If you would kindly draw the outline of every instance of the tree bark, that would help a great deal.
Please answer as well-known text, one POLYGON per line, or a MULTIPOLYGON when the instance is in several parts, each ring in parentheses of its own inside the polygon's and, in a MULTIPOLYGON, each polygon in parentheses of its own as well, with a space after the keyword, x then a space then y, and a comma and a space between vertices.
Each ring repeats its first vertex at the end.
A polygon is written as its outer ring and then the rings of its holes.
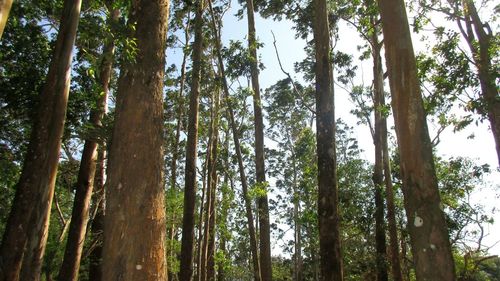
POLYGON ((392 102, 401 161, 401 172, 403 180, 403 189, 405 205, 417 280, 456 280, 454 266, 445 218, 440 206, 440 199, 432 152, 432 147, 428 132, 417 73, 416 65, 404 3, 402 0, 378 0, 382 21, 386 59, 392 97, 392 102))
POLYGON ((318 167, 318 210, 320 253, 320 280, 328 281, 332 280, 339 281, 343 280, 343 275, 338 204, 338 195, 336 161, 335 130, 334 98, 333 83, 333 72, 332 67, 329 30, 326 0, 314 0, 314 20, 313 27, 315 48, 316 102, 316 120, 318 167))
MULTIPOLYGON (((378 37, 377 32, 372 32, 371 39, 373 65, 374 111, 375 119, 374 134, 373 138, 375 149, 375 161, 373 177, 373 181, 375 189, 375 232, 377 279, 377 281, 388 281, 386 246, 384 198, 383 193, 384 180, 383 171, 383 157, 382 124, 385 120, 383 116, 383 106, 382 101, 384 96, 382 63, 380 55, 380 51, 381 45, 378 41, 378 37)), ((372 26, 377 30, 374 19, 371 18, 372 26)))
POLYGON ((51 203, 53 198, 56 176, 70 85, 70 74, 73 46, 75 41, 80 12, 81 0, 72 1, 66 0, 64 4, 61 22, 51 63, 44 87, 40 97, 40 102, 37 115, 33 125, 31 137, 21 175, 17 186, 16 193, 0 249, 0 255, 2 259, 0 269, 0 280, 16 281, 20 278, 22 264, 28 265, 23 270, 24 280, 38 280, 40 276, 43 256, 47 237, 51 203))
POLYGON ((137 42, 137 53, 133 60, 125 62, 122 68, 118 84, 115 121, 111 143, 106 194, 106 213, 104 221, 103 280, 167 280, 167 270, 165 244, 166 239, 163 173, 164 162, 163 153, 163 84, 165 60, 165 49, 169 4, 169 0, 138 0, 132 2, 129 20, 137 24, 130 34, 137 42))
POLYGON ((188 127, 188 134, 186 148, 185 179, 184 202, 181 250, 181 254, 179 278, 180 281, 190 281, 193 273, 193 259, 194 237, 196 190, 197 185, 196 180, 197 145, 198 137, 198 119, 200 86, 201 64, 201 57, 203 50, 203 32, 202 34, 204 2, 203 0, 197 0, 196 5, 195 23, 194 30, 195 34, 192 58, 193 65, 192 74, 192 82, 190 96, 188 127))
POLYGON ((0 39, 2 38, 3 32, 8 18, 13 1, 14 0, 0 0, 0 39))
MULTIPOLYGON (((94 184, 94 178, 96 170, 97 153, 98 145, 97 141, 92 139, 87 139, 83 149, 76 187, 76 191, 66 247, 63 260, 58 278, 59 281, 77 281, 81 257, 83 249, 89 215, 89 210, 94 184)), ((90 117, 90 123, 96 128, 102 127, 102 119, 107 109, 107 99, 109 91, 109 83, 111 78, 114 50, 115 48, 113 38, 106 43, 103 52, 103 61, 101 65, 100 77, 100 82, 103 91, 99 95, 97 103, 97 108, 92 111, 90 117)), ((119 10, 110 11, 112 17, 110 20, 117 21, 119 16, 119 10)))
POLYGON ((92 238, 98 241, 95 248, 92 251, 89 256, 89 280, 96 281, 102 281, 102 266, 103 236, 104 214, 104 195, 105 191, 104 187, 106 150, 102 145, 99 149, 94 182, 94 186, 95 186, 93 194, 94 205, 96 209, 94 217, 92 221, 91 230, 92 238))
POLYGON ((251 60, 250 64, 251 72, 251 80, 253 92, 254 121, 255 129, 255 154, 256 176, 256 183, 260 188, 264 189, 264 194, 258 196, 257 200, 258 210, 259 230, 260 266, 262 281, 272 281, 271 247, 270 245, 270 222, 265 171, 264 138, 264 128, 262 112, 262 103, 260 93, 257 48, 254 13, 254 7, 253 0, 247 0, 246 3, 248 23, 248 43, 251 60))

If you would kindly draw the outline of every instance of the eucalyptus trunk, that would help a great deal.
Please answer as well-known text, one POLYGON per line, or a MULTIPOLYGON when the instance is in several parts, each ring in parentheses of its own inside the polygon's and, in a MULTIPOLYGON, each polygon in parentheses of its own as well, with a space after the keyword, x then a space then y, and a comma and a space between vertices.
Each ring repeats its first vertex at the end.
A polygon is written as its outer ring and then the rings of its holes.
MULTIPOLYGON (((77 281, 81 257, 85 240, 89 215, 89 210, 94 184, 94 179, 96 171, 96 164, 98 151, 98 144, 96 139, 86 139, 81 158, 79 171, 76 186, 76 191, 67 241, 63 261, 59 272, 58 281, 77 281)), ((102 119, 107 109, 107 101, 109 90, 109 85, 112 73, 113 58, 115 46, 112 38, 105 44, 102 56, 103 60, 101 67, 99 80, 102 88, 102 93, 98 93, 99 97, 97 103, 97 107, 90 113, 90 123, 96 128, 102 127, 102 119)), ((112 21, 117 21, 119 16, 119 10, 110 11, 112 21)))
POLYGON ((194 22, 194 38, 192 58, 193 65, 192 70, 192 80, 189 105, 188 134, 187 138, 186 151, 185 176, 184 205, 183 216, 180 267, 179 278, 180 281, 190 281, 193 273, 193 258, 195 215, 196 193, 197 184, 196 181, 197 143, 198 139, 198 125, 201 65, 201 57, 203 50, 203 20, 204 0, 198 0, 196 3, 196 12, 194 22))
POLYGON ((81 0, 70 1, 66 0, 63 5, 61 21, 49 70, 41 96, 37 115, 32 128, 32 132, 21 175, 18 183, 12 208, 7 222, 0 249, 2 260, 0 267, 0 280, 14 281, 19 280, 22 268, 24 280, 40 280, 42 261, 47 239, 51 205, 53 197, 60 150, 69 92, 72 55, 80 14, 81 0))
POLYGON ((251 59, 250 66, 250 70, 252 79, 253 99, 253 105, 255 132, 255 168, 256 184, 265 192, 257 197, 257 202, 259 226, 259 248, 260 272, 262 280, 267 281, 272 280, 271 247, 271 229, 269 221, 269 204, 267 199, 266 172, 264 160, 264 122, 262 116, 262 101, 260 96, 259 75, 259 71, 257 53, 257 41, 255 31, 255 20, 253 0, 247 0, 248 36, 248 47, 251 59))
POLYGON ((396 130, 400 155, 404 200, 417 280, 456 280, 454 265, 445 217, 441 207, 441 203, 434 163, 431 142, 429 137, 416 65, 405 7, 403 0, 378 0, 382 20, 386 60, 389 77, 396 130))
MULTIPOLYGON (((373 81, 374 111, 375 122, 373 139, 375 148, 375 162, 373 176, 373 181, 375 189, 375 232, 377 279, 377 281, 388 281, 386 246, 385 219, 385 212, 383 188, 384 184, 383 145, 382 124, 385 120, 383 114, 383 108, 384 104, 382 102, 384 94, 383 81, 383 76, 380 53, 381 43, 378 42, 378 36, 376 32, 372 32, 371 39, 373 62, 373 73, 374 77, 373 81)), ((375 26, 373 18, 371 18, 372 26, 375 26)))
POLYGON ((89 280, 96 281, 102 281, 102 258, 103 244, 104 206, 104 195, 105 191, 104 187, 105 181, 105 164, 106 152, 105 147, 101 146, 99 149, 94 182, 93 203, 95 207, 95 213, 92 220, 91 228, 91 235, 96 244, 89 256, 89 280))
POLYGON ((104 221, 103 280, 167 280, 165 203, 163 175, 164 160, 163 155, 163 94, 166 40, 169 4, 169 0, 139 0, 132 2, 129 20, 136 23, 135 28, 130 30, 130 35, 137 44, 137 53, 134 59, 123 63, 118 85, 115 115, 115 122, 110 146, 108 176, 106 187, 106 213, 104 221))
POLYGON ((221 44, 220 25, 216 24, 216 21, 210 0, 209 5, 213 30, 216 35, 216 51, 219 69, 220 74, 222 78, 223 90, 224 91, 226 107, 234 144, 238 163, 238 169, 240 177, 245 208, 245 212, 249 234, 250 246, 254 277, 254 281, 261 281, 261 276, 260 263, 258 253, 256 233, 254 223, 254 219, 250 197, 248 193, 248 185, 241 151, 241 147, 239 131, 235 119, 234 110, 231 103, 229 89, 225 73, 225 69, 221 52, 221 44))
POLYGON ((338 195, 337 178, 335 132, 334 95, 330 37, 326 0, 314 0, 314 19, 313 28, 315 48, 315 71, 316 81, 315 85, 316 95, 316 133, 318 165, 318 212, 320 255, 320 280, 327 281, 333 280, 338 281, 343 280, 343 272, 340 233, 340 222, 338 206, 338 195))
POLYGON ((255 154, 256 176, 256 183, 264 192, 257 197, 259 228, 259 253, 261 276, 263 281, 272 281, 271 247, 270 245, 270 222, 265 170, 264 139, 264 128, 262 112, 262 103, 260 93, 257 48, 254 13, 254 7, 253 0, 247 0, 246 3, 248 23, 248 43, 251 61, 250 63, 251 75, 251 80, 253 92, 254 123, 255 129, 255 154))

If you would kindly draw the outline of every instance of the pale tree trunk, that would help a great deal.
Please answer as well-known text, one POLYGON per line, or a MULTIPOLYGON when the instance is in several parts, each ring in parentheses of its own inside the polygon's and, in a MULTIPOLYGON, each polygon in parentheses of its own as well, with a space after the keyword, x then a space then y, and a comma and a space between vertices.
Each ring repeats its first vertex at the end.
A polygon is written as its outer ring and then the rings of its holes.
POLYGON ((378 0, 382 21, 386 59, 389 77, 396 130, 401 161, 401 171, 403 182, 404 200, 416 272, 417 280, 455 280, 454 262, 452 257, 446 222, 441 206, 440 198, 432 153, 432 147, 428 132, 417 73, 416 62, 413 50, 405 7, 403 0, 378 0))
MULTIPOLYGON (((373 62, 373 73, 374 77, 373 82, 373 88, 375 124, 373 137, 375 149, 375 161, 373 177, 373 181, 375 189, 375 232, 377 279, 377 281, 388 281, 386 246, 386 239, 385 226, 383 186, 384 186, 383 161, 382 122, 384 122, 382 101, 384 96, 383 77, 380 54, 381 45, 378 41, 377 32, 372 32, 371 39, 373 62)), ((377 31, 374 19, 372 17, 371 22, 377 31)))
POLYGON ((241 151, 240 137, 236 122, 233 108, 231 104, 229 89, 225 74, 225 69, 221 52, 221 44, 220 25, 216 25, 216 20, 212 8, 211 1, 209 1, 209 5, 211 16, 213 30, 216 35, 216 51, 219 69, 220 74, 222 78, 225 101, 227 109, 227 113, 232 133, 235 150, 238 162, 238 167, 242 189, 243 197, 245 208, 245 212, 249 234, 254 277, 254 281, 261 281, 261 274, 259 257, 258 253, 256 233, 254 225, 254 218, 251 205, 251 200, 248 193, 248 184, 244 167, 243 159, 241 151))
POLYGON ((163 175, 164 160, 163 155, 163 93, 165 57, 165 49, 169 2, 168 0, 140 0, 132 2, 129 21, 137 23, 131 32, 131 36, 136 39, 138 52, 133 60, 125 62, 122 68, 118 84, 115 121, 110 148, 108 174, 106 189, 106 211, 104 222, 103 280, 167 280, 165 211, 163 175))
POLYGON ((61 22, 49 70, 41 96, 37 115, 32 128, 32 133, 21 175, 17 186, 16 193, 3 238, 0 253, 2 260, 0 271, 0 280, 7 280, 12 281, 19 280, 23 263, 28 267, 23 267, 23 280, 38 280, 40 277, 42 262, 47 236, 51 205, 53 197, 58 163, 69 92, 72 55, 80 13, 81 0, 72 1, 66 0, 64 4, 61 22))
POLYGON ((338 281, 343 280, 343 272, 340 233, 340 226, 338 206, 338 195, 336 161, 335 128, 334 100, 332 63, 330 53, 330 39, 326 0, 313 0, 315 18, 313 25, 315 49, 316 103, 316 130, 318 165, 318 212, 320 255, 320 280, 327 281, 333 280, 338 281))
MULTIPOLYGON (((80 264, 86 233, 89 214, 89 210, 94 184, 94 178, 96 170, 97 153, 98 145, 97 140, 86 139, 82 154, 76 187, 76 191, 66 247, 64 257, 58 277, 58 281, 77 281, 80 264)), ((105 44, 102 56, 103 60, 100 72, 100 82, 103 91, 99 95, 97 104, 97 108, 92 111, 90 117, 90 122, 94 127, 98 128, 102 126, 102 120, 107 108, 107 99, 109 91, 109 83, 111 78, 114 50, 115 48, 113 39, 111 39, 105 44)), ((119 16, 119 10, 110 11, 112 21, 117 21, 119 16)))
POLYGON ((181 246, 181 253, 179 279, 181 281, 190 281, 193 273, 193 258, 194 238, 196 191, 197 187, 196 178, 197 147, 198 135, 198 119, 200 87, 201 57, 203 50, 203 32, 202 34, 204 2, 203 0, 196 1, 196 10, 194 28, 195 35, 193 47, 192 60, 193 64, 192 75, 192 81, 189 105, 188 132, 186 148, 185 181, 183 219, 181 246))
POLYGON ((272 280, 271 250, 270 241, 270 222, 265 170, 264 139, 264 128, 262 112, 262 103, 260 93, 257 48, 254 13, 254 7, 253 0, 247 0, 246 3, 248 23, 248 41, 250 56, 252 60, 250 64, 251 72, 251 78, 253 93, 254 120, 255 130, 255 150, 256 182, 258 186, 266 191, 263 195, 259 195, 257 199, 259 227, 259 252, 261 276, 263 281, 268 281, 272 280))
POLYGON ((13 1, 14 0, 0 0, 0 39, 2 38, 3 32, 8 18, 13 1))

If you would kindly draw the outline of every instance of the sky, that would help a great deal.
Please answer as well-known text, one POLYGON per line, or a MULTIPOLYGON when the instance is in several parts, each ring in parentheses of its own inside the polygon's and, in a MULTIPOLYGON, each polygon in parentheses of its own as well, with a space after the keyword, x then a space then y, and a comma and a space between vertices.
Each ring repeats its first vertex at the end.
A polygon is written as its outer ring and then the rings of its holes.
MULTIPOLYGON (((486 185, 473 194, 471 201, 484 204, 486 213, 493 209, 499 201, 500 189, 498 185, 500 177, 493 138, 487 123, 481 123, 477 126, 473 125, 460 132, 454 134, 451 129, 446 129, 440 137, 441 141, 437 148, 437 154, 445 158, 462 156, 477 159, 479 164, 488 163, 494 172, 486 178, 486 185), (476 137, 472 139, 468 138, 472 133, 476 137)), ((301 39, 295 39, 295 32, 292 28, 292 23, 288 21, 275 22, 270 19, 264 19, 256 14, 256 30, 258 41, 265 45, 257 51, 266 68, 259 73, 261 89, 266 89, 277 81, 287 77, 280 70, 274 47, 272 32, 275 34, 277 47, 284 69, 300 82, 302 81, 300 75, 294 74, 293 63, 303 60, 305 56, 304 47, 306 42, 301 39)), ((366 160, 373 162, 374 154, 373 142, 367 126, 361 125, 356 125, 357 120, 349 111, 356 106, 349 99, 347 91, 335 86, 335 104, 336 118, 341 118, 354 128, 360 147, 365 151, 361 154, 366 160)), ((247 26, 246 19, 238 20, 234 15, 240 7, 237 2, 233 1, 231 10, 226 13, 222 33, 223 44, 227 45, 230 40, 241 40, 246 43, 247 26)), ((340 38, 336 46, 337 50, 349 53, 356 52, 356 46, 362 42, 353 28, 342 22, 339 34, 340 38)), ((490 249, 489 253, 500 255, 500 249, 499 236, 494 234, 500 233, 500 213, 496 212, 493 216, 495 223, 485 228, 487 234, 482 243, 487 246, 497 245, 490 249)), ((358 72, 357 83, 362 83, 367 86, 371 84, 371 65, 369 61, 364 63, 358 62, 358 72)), ((418 36, 414 35, 413 40, 416 53, 426 51, 425 42, 421 42, 418 36)), ((181 56, 182 52, 173 50, 168 54, 167 59, 170 64, 181 56)), ((437 126, 429 123, 431 139, 437 130, 437 126)), ((272 252, 280 251, 275 247, 272 252)), ((308 39, 312 39, 312 33, 308 39)), ((267 141, 266 146, 271 142, 267 141)))

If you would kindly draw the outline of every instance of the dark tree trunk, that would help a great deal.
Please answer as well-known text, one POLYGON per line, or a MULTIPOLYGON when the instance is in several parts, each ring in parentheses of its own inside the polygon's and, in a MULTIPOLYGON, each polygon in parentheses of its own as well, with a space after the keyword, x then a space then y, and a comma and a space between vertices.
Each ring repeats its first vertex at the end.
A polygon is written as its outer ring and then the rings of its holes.
POLYGON ((343 275, 338 204, 338 195, 336 161, 335 130, 334 100, 332 62, 330 54, 330 39, 326 0, 313 0, 315 14, 313 27, 315 48, 316 102, 316 120, 318 167, 318 210, 320 253, 320 280, 327 281, 333 280, 338 281, 343 280, 343 275))
POLYGON ((24 280, 38 280, 40 276, 43 256, 47 238, 51 204, 53 196, 67 104, 70 84, 70 72, 73 46, 75 41, 80 12, 81 0, 72 1, 66 0, 64 4, 61 22, 50 67, 40 99, 37 117, 33 125, 31 137, 21 175, 17 187, 14 201, 3 237, 0 253, 2 260, 0 267, 0 280, 7 280, 12 281, 19 280, 22 265, 27 265, 23 269, 24 280))
POLYGON ((221 52, 221 45, 220 26, 216 24, 216 20, 212 8, 210 0, 209 2, 209 6, 211 14, 212 28, 217 35, 216 40, 216 50, 220 74, 222 78, 225 100, 227 108, 227 113, 232 133, 235 150, 238 162, 238 167, 242 189, 243 197, 245 208, 245 213, 247 220, 247 225, 249 233, 250 246, 251 252, 254 276, 254 281, 261 281, 260 268, 260 264, 258 256, 257 239, 254 224, 254 218, 251 205, 251 200, 248 194, 248 184, 244 167, 242 154, 241 151, 240 137, 238 133, 239 132, 236 123, 234 113, 231 103, 229 89, 225 74, 225 69, 221 52))
POLYGON ((432 152, 432 147, 428 132, 418 78, 415 60, 404 2, 400 0, 378 0, 382 20, 384 37, 385 51, 392 98, 392 103, 401 160, 401 171, 403 182, 403 189, 406 213, 416 271, 417 280, 456 280, 454 266, 445 218, 440 206, 440 199, 432 152))
POLYGON ((193 66, 192 73, 192 81, 189 107, 188 134, 186 148, 185 179, 184 204, 181 249, 181 254, 179 278, 180 281, 190 281, 193 273, 193 258, 194 238, 196 191, 196 172, 197 152, 198 130, 198 117, 199 105, 200 83, 201 57, 203 51, 202 47, 203 37, 202 29, 203 25, 203 20, 204 0, 198 0, 196 3, 196 10, 194 30, 195 34, 192 57, 193 66))
POLYGON ((135 28, 131 31, 131 37, 136 39, 138 51, 134 60, 125 62, 122 68, 118 84, 115 121, 110 148, 108 175, 106 187, 106 212, 104 221, 103 280, 167 280, 167 270, 165 244, 166 239, 163 173, 164 162, 163 153, 163 94, 166 38, 169 0, 139 0, 132 2, 130 17, 130 22, 136 22, 135 28))
POLYGON ((255 154, 256 176, 256 183, 267 192, 262 195, 258 196, 257 201, 258 209, 259 231, 259 252, 261 276, 263 281, 272 281, 272 275, 271 253, 270 238, 270 223, 265 170, 264 139, 264 128, 262 112, 262 105, 260 93, 257 48, 254 13, 254 7, 253 0, 246 0, 248 24, 248 41, 250 56, 252 60, 250 65, 251 71, 251 78, 253 93, 254 121, 255 129, 255 154))
MULTIPOLYGON (((66 247, 64 257, 58 277, 58 281, 77 281, 80 264, 86 233, 89 214, 89 210, 94 184, 94 178, 96 170, 97 152, 98 144, 96 140, 86 139, 82 154, 76 187, 76 191, 66 247)), ((90 117, 90 123, 97 128, 102 126, 102 120, 107 108, 107 99, 109 91, 109 83, 111 79, 114 49, 114 42, 111 38, 104 47, 103 54, 103 62, 101 66, 100 79, 103 94, 99 94, 97 108, 92 111, 90 117)), ((119 14, 118 10, 110 11, 112 21, 117 21, 119 14)))

